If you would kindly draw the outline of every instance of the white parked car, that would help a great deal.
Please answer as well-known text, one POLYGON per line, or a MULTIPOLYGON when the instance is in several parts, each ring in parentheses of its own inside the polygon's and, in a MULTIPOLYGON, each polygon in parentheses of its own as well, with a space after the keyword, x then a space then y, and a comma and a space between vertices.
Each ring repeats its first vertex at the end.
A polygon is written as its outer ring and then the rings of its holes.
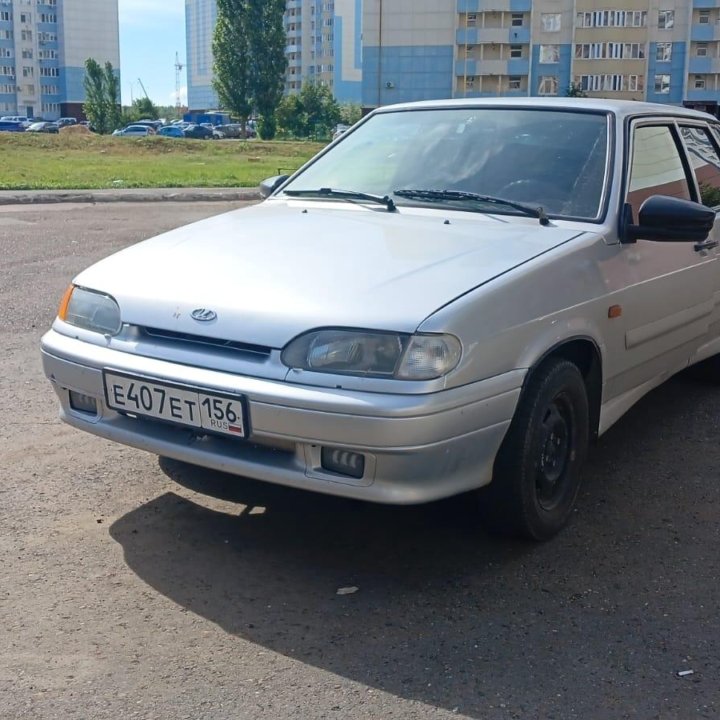
POLYGON ((669 106, 572 98, 427 102, 380 108, 289 178, 272 178, 264 184, 265 202, 161 235, 101 261, 75 277, 41 346, 45 371, 59 397, 62 420, 85 431, 158 454, 247 477, 336 495, 388 503, 418 503, 478 490, 480 512, 490 527, 540 540, 563 528, 575 503, 587 447, 648 391, 687 365, 715 357, 720 350, 720 271, 716 214, 720 200, 720 125, 710 115, 669 106))

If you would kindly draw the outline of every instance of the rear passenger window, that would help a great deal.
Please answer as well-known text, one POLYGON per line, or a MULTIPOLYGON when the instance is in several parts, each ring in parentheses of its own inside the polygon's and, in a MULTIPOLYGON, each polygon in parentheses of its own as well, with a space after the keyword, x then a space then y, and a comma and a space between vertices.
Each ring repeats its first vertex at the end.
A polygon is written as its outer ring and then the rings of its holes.
POLYGON ((701 202, 708 207, 720 210, 720 159, 708 127, 693 127, 687 126, 681 128, 681 133, 688 152, 689 159, 699 186, 701 202))
POLYGON ((664 195, 687 199, 692 199, 690 188, 678 147, 670 127, 666 126, 639 126, 634 129, 633 138, 632 160, 627 201, 632 206, 633 216, 637 220, 639 208, 646 199, 653 195, 664 195))

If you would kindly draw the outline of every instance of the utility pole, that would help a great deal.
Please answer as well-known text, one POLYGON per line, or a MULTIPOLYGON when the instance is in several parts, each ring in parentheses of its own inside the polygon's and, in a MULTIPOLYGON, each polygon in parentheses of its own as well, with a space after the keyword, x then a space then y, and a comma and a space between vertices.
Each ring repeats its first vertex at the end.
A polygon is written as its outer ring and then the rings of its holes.
POLYGON ((185 66, 179 59, 179 54, 180 53, 176 52, 175 66, 176 78, 176 111, 178 118, 181 116, 181 107, 182 107, 180 90, 181 84, 181 72, 185 66))

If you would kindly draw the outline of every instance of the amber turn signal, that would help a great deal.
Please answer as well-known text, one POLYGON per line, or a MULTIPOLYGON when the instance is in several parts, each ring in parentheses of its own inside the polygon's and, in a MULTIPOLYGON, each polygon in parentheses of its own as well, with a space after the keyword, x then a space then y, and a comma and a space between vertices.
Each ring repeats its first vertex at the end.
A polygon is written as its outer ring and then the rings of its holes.
POLYGON ((61 300, 60 305, 58 311, 58 316, 62 321, 66 320, 67 311, 68 307, 72 294, 74 290, 74 286, 70 285, 65 292, 61 300))

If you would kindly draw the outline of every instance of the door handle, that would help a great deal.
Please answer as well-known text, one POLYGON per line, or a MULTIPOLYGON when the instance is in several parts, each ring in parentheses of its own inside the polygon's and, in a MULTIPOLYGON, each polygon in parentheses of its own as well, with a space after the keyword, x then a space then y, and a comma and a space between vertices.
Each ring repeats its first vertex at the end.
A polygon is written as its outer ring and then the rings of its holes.
POLYGON ((699 242, 694 245, 694 250, 699 252, 700 251, 706 251, 712 249, 716 247, 720 244, 720 241, 713 239, 708 239, 704 241, 699 242))

